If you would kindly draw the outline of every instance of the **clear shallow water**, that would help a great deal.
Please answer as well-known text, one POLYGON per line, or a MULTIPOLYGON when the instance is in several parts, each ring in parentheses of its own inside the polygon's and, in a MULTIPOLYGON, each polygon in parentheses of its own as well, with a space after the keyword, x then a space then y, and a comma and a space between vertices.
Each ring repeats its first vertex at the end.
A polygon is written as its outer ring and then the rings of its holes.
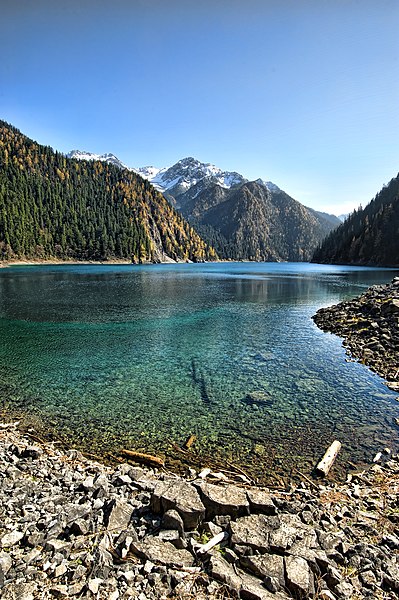
POLYGON ((396 273, 390 270, 279 263, 225 263, 201 265, 124 266, 85 265, 18 267, 0 270, 0 395, 7 407, 39 417, 71 442, 95 453, 115 452, 122 447, 165 453, 173 459, 172 441, 181 446, 188 434, 197 434, 195 453, 203 459, 208 456, 244 466, 256 475, 287 474, 293 466, 310 471, 322 451, 336 437, 344 443, 343 457, 355 462, 370 459, 382 445, 396 445, 398 436, 392 421, 399 411, 395 396, 364 365, 346 361, 340 338, 321 332, 310 319, 318 308, 358 295, 372 284, 389 282, 396 273))

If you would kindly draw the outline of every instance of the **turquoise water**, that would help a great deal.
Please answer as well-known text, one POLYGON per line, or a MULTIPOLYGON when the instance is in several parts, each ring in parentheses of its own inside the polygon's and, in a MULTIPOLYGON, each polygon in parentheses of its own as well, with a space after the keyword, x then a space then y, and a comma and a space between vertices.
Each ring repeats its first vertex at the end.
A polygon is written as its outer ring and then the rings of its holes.
POLYGON ((389 282, 396 273, 390 270, 281 263, 226 263, 220 264, 139 266, 109 265, 21 266, 0 270, 0 394, 6 407, 35 416, 68 441, 94 453, 115 453, 122 447, 158 453, 174 458, 173 443, 181 445, 190 433, 198 435, 193 454, 202 461, 209 457, 239 464, 259 476, 272 472, 285 476, 295 465, 309 472, 320 453, 335 437, 344 444, 343 457, 355 462, 370 459, 382 445, 396 445, 398 435, 391 419, 399 414, 399 404, 380 379, 361 364, 346 361, 340 338, 320 331, 310 319, 317 309, 357 295, 373 284, 389 282))

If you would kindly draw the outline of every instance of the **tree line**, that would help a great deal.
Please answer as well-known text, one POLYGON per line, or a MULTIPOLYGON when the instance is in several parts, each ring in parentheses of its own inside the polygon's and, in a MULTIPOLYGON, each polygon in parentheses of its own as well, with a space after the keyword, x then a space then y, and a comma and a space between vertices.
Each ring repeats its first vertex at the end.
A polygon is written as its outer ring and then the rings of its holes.
POLYGON ((357 209, 346 219, 344 223, 331 233, 316 250, 313 257, 313 262, 343 264, 356 264, 382 266, 399 266, 399 173, 375 197, 366 207, 357 209))
POLYGON ((96 260, 127 259, 137 263, 148 261, 161 261, 167 256, 175 260, 190 260, 194 261, 215 260, 216 254, 184 219, 150 183, 134 173, 99 161, 80 161, 69 158, 47 146, 40 145, 26 137, 16 128, 0 120, 0 260, 18 258, 96 260))

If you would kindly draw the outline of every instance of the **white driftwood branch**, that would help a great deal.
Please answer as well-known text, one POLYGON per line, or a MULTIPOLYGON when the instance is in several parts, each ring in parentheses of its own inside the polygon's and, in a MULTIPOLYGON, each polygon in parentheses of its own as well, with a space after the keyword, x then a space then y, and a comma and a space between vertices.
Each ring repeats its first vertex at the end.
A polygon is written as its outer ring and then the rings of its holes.
POLYGON ((318 464, 316 468, 316 471, 326 477, 330 470, 337 456, 337 455, 341 448, 341 443, 336 439, 330 446, 327 450, 322 459, 318 464))
POLYGON ((207 552, 215 546, 224 541, 228 538, 228 536, 227 532, 220 532, 220 533, 216 535, 207 542, 206 544, 197 546, 197 553, 203 554, 207 552))

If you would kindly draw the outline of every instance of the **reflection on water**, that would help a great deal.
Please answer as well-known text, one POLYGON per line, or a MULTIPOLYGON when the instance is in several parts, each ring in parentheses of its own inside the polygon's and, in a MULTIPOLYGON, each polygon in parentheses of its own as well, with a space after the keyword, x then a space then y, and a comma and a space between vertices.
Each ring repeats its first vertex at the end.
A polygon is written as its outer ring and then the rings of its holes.
POLYGON ((1 396, 12 406, 42 416, 76 443, 104 452, 126 445, 139 449, 170 452, 170 440, 180 444, 189 433, 197 434, 196 452, 239 462, 260 475, 270 468, 283 474, 297 463, 308 469, 332 437, 339 437, 352 460, 368 459, 377 447, 394 444, 397 436, 391 422, 399 406, 379 378, 357 363, 346 362, 339 338, 319 332, 310 318, 318 308, 358 294, 371 284, 388 282, 396 273, 386 270, 283 263, 231 263, 202 265, 118 266, 63 266, 17 267, 0 271, 0 356, 1 396))

